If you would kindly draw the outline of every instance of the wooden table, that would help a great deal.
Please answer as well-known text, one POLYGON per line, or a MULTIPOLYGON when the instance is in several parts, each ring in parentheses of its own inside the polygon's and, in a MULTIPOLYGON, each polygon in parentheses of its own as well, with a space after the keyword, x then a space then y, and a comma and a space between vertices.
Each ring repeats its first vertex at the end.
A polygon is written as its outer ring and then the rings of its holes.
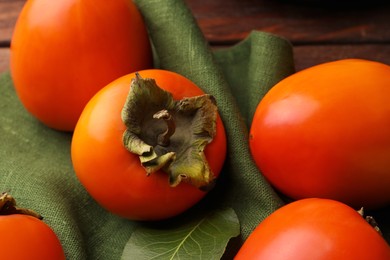
MULTIPOLYGON (((293 43, 296 66, 298 70, 327 61, 345 58, 363 58, 383 62, 390 65, 390 5, 389 1, 366 0, 366 4, 358 4, 354 1, 343 0, 350 3, 344 5, 340 4, 341 0, 323 0, 326 4, 318 4, 319 0, 294 1, 290 0, 186 0, 205 36, 212 46, 216 48, 230 46, 236 43, 248 35, 251 30, 258 30, 273 33, 289 39, 293 43)), ((9 47, 11 35, 18 15, 26 0, 0 0, 0 73, 9 69, 9 47)))

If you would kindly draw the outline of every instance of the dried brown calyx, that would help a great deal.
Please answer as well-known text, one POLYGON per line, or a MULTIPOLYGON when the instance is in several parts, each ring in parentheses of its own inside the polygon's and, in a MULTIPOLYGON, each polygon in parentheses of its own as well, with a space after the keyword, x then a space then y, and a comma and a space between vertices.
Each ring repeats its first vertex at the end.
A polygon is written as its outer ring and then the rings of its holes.
POLYGON ((122 119, 127 128, 123 136, 123 143, 127 150, 138 155, 142 164, 148 175, 161 169, 169 175, 169 182, 171 186, 176 186, 183 180, 203 190, 209 190, 213 185, 215 177, 211 170, 204 154, 204 149, 213 139, 216 133, 217 106, 214 98, 210 95, 205 94, 200 96, 185 98, 181 100, 174 100, 172 94, 158 87, 154 79, 146 78, 144 79, 138 73, 132 81, 130 90, 124 107, 122 111, 122 119))
POLYGON ((18 207, 14 198, 9 194, 5 192, 0 195, 0 215, 5 215, 18 214, 29 215, 35 217, 39 219, 43 219, 42 216, 35 212, 29 209, 23 208, 18 207))

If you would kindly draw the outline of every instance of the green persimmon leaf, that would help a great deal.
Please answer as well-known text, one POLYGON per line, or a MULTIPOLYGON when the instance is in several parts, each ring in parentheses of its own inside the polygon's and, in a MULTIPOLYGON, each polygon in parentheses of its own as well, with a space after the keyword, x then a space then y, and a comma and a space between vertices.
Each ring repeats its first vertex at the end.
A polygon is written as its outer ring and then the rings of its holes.
POLYGON ((197 216, 193 218, 180 219, 176 221, 166 222, 148 225, 142 225, 134 231, 124 249, 122 256, 122 260, 138 259, 136 260, 151 259, 220 259, 223 255, 230 239, 239 235, 240 231, 239 219, 233 209, 229 208, 224 208, 207 213, 202 216, 197 216))

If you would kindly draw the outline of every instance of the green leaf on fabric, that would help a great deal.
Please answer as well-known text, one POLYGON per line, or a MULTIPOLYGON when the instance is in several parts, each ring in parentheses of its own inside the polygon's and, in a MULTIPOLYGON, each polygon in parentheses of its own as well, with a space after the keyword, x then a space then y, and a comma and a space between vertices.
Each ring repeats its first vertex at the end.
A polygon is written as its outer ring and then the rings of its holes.
POLYGON ((171 221, 167 223, 141 226, 135 230, 130 239, 126 245, 122 256, 122 260, 137 259, 137 260, 150 259, 220 259, 222 256, 230 239, 239 235, 240 231, 239 219, 232 208, 224 208, 209 213, 204 216, 197 216, 188 220, 176 222, 171 221))

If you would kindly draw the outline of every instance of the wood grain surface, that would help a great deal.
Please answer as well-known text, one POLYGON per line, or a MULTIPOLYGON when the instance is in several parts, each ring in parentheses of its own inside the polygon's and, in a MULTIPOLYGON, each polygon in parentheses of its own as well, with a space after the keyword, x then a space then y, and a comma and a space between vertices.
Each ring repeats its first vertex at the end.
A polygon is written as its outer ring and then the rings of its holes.
MULTIPOLYGON (((212 47, 216 48, 227 47, 235 44, 244 38, 253 30, 266 31, 286 38, 293 43, 296 66, 298 70, 320 63, 332 60, 347 58, 361 58, 374 60, 390 64, 390 1, 350 1, 290 0, 185 0, 195 17, 202 31, 212 47)), ((0 0, 0 72, 8 70, 9 49, 12 32, 19 14, 26 0, 0 0)))

